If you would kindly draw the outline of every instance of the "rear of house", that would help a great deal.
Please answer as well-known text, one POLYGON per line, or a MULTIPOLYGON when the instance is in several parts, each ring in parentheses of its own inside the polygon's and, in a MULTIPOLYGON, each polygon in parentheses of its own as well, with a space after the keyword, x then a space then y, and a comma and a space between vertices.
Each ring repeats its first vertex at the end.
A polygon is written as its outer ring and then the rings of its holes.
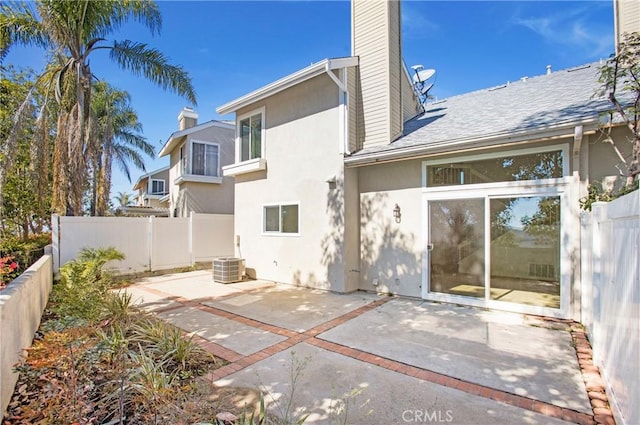
MULTIPOLYGON (((352 1, 353 57, 323 60, 218 108, 219 114, 236 112, 236 162, 223 170, 236 179, 236 214, 237 252, 255 277, 342 292, 364 290, 549 316, 580 318, 580 239, 579 200, 590 182, 616 179, 610 175, 619 161, 600 130, 600 112, 609 108, 606 99, 592 97, 598 87, 598 64, 590 64, 422 105, 418 101, 401 57, 400 3, 352 1)), ((610 135, 613 140, 625 140, 625 129, 615 127, 610 135)))

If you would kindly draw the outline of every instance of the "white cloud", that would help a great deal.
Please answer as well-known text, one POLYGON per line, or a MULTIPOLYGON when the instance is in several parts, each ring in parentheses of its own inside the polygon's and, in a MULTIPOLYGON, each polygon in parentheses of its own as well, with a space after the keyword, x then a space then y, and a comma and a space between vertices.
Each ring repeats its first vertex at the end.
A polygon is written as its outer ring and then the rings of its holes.
POLYGON ((526 27, 543 38, 548 43, 578 49, 593 58, 608 56, 613 48, 613 30, 609 28, 603 28, 589 23, 588 9, 577 8, 573 10, 548 16, 528 17, 517 17, 511 20, 513 24, 526 27))
POLYGON ((414 6, 407 2, 402 4, 401 15, 403 38, 423 38, 428 34, 436 31, 440 28, 438 24, 430 20, 414 6))

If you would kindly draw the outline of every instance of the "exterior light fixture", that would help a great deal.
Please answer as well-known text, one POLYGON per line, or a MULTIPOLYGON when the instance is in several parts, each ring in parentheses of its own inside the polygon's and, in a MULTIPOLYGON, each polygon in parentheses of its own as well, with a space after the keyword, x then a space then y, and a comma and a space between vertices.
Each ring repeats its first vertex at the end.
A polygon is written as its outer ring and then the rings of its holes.
POLYGON ((395 220, 396 223, 400 223, 401 221, 401 210, 398 204, 396 203, 394 208, 393 211, 393 216, 395 220))

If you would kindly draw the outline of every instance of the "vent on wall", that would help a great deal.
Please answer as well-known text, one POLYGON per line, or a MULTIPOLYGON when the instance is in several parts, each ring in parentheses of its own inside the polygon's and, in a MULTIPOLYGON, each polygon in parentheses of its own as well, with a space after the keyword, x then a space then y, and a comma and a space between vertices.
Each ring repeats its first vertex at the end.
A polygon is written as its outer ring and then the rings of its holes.
POLYGON ((242 281, 242 279, 244 272, 243 259, 239 258, 230 258, 217 258, 213 260, 213 281, 221 283, 230 283, 242 281))
POLYGON ((548 264, 537 264, 529 263, 529 276, 541 278, 551 278, 551 279, 555 278, 555 266, 548 264))

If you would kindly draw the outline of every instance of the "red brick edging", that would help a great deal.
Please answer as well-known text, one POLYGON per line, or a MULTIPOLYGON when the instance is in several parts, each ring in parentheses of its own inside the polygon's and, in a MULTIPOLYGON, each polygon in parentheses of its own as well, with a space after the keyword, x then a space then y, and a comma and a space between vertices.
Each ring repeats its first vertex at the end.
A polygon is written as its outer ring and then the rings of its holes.
MULTIPOLYGON (((392 297, 386 297, 367 304, 301 333, 262 322, 220 309, 202 304, 203 301, 218 300, 240 295, 236 293, 217 298, 196 301, 172 296, 152 288, 143 289, 158 295, 166 295, 179 304, 156 311, 170 311, 178 308, 191 307, 269 332, 283 336, 287 339, 250 355, 244 356, 234 351, 200 337, 195 338, 196 342, 206 350, 230 363, 211 372, 207 377, 214 382, 302 342, 402 374, 521 408, 551 417, 582 425, 615 425, 615 420, 609 405, 603 382, 598 369, 593 363, 591 347, 584 331, 579 324, 570 321, 560 320, 569 326, 587 392, 593 411, 592 415, 463 380, 436 372, 375 355, 361 350, 321 339, 318 335, 361 315, 389 301, 392 297)), ((259 288, 242 292, 254 292, 259 288)))

